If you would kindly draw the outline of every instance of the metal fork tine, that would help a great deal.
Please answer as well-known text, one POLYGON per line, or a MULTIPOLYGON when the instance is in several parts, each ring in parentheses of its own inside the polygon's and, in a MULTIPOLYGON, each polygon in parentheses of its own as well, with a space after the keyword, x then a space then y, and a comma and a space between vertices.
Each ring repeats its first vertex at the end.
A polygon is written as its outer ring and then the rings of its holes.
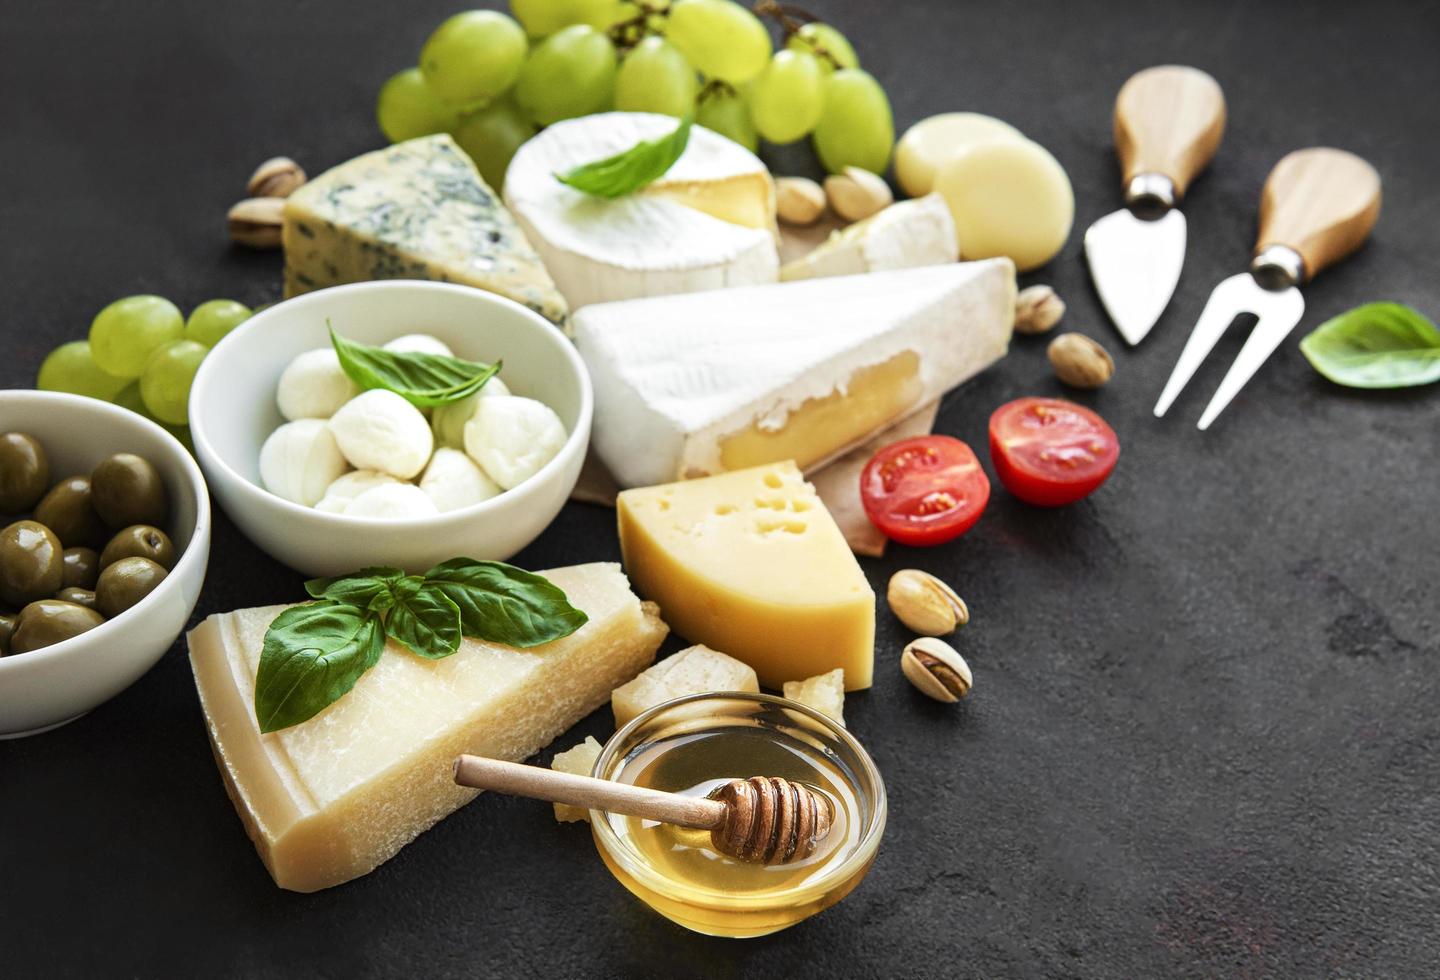
POLYGON ((1242 273, 1222 281, 1212 292, 1202 313, 1190 335, 1179 359, 1154 408, 1155 417, 1163 417, 1204 360, 1241 310, 1237 308, 1228 288, 1239 279, 1250 279, 1249 273, 1242 273))
POLYGON ((1255 304, 1259 319, 1197 424, 1200 430, 1206 430, 1293 329, 1303 314, 1303 301, 1298 290, 1292 288, 1266 296, 1267 303, 1255 304))

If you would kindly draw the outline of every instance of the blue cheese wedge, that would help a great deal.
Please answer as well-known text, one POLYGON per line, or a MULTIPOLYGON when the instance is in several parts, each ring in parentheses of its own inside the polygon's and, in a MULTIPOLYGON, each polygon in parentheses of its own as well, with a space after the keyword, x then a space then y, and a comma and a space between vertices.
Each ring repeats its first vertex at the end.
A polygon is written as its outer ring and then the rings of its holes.
POLYGON ((496 193, 484 182, 469 157, 445 134, 403 142, 350 160, 306 183, 287 199, 284 215, 285 293, 287 297, 336 284, 381 279, 425 279, 469 285, 512 299, 564 327, 569 309, 536 252, 496 193))

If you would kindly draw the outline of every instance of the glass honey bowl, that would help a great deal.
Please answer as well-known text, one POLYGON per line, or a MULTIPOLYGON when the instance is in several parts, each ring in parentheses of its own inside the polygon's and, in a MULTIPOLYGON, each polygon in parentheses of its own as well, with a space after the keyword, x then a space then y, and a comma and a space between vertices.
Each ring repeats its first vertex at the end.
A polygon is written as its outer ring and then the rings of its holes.
POLYGON ((591 811, 592 833, 603 860, 620 883, 658 913, 695 932, 726 937, 757 937, 794 925, 840 901, 858 885, 873 863, 886 822, 886 794, 879 772, 859 742, 835 721, 794 701, 768 695, 735 692, 694 695, 667 702, 642 713, 610 738, 592 770, 596 777, 702 797, 730 779, 773 775, 804 784, 830 802, 833 828, 808 857, 779 865, 748 864, 720 854, 711 847, 709 831, 686 829, 641 818, 591 811))

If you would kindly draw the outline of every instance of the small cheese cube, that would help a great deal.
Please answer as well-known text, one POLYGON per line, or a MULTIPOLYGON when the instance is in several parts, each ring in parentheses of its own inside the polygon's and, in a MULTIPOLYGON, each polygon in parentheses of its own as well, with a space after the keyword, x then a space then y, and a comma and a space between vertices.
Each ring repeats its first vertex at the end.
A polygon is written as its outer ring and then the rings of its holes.
POLYGON ((831 718, 843 727, 845 723, 843 717, 844 695, 844 670, 838 667, 830 671, 801 681, 786 681, 783 686, 783 696, 810 707, 831 718))
POLYGON ((612 705, 618 729, 646 710, 663 702, 688 695, 721 691, 759 692, 758 678, 753 668, 731 657, 702 645, 693 645, 650 667, 630 682, 615 689, 612 694, 612 705))
MULTIPOLYGON (((590 775, 603 747, 593 736, 587 736, 585 741, 557 754, 552 761, 551 768, 555 771, 577 775, 590 775)), ((589 821, 589 812, 586 808, 559 803, 554 803, 554 810, 556 821, 563 822, 589 821)))

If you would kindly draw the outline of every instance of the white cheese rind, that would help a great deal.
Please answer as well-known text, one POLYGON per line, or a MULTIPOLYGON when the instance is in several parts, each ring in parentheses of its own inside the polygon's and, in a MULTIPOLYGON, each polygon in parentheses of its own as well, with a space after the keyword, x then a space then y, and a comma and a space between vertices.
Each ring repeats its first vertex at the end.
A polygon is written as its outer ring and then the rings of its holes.
POLYGON ((954 222, 944 198, 936 193, 893 204, 873 216, 834 233, 812 252, 782 267, 780 277, 782 281, 850 275, 942 264, 957 261, 960 253, 954 222))
POLYGON ((671 296, 586 307, 574 316, 575 341, 591 372, 596 398, 593 446, 623 487, 648 486, 699 473, 719 473, 721 440, 754 424, 777 430, 802 403, 834 394, 857 372, 910 350, 919 355, 919 382, 914 408, 933 400, 1005 355, 1013 326, 1015 283, 1013 263, 1003 259, 728 290, 725 294, 671 296))
MULTIPOLYGON (((674 130, 675 119, 663 115, 618 112, 593 115, 557 123, 523 145, 512 160, 505 179, 504 199, 572 309, 591 303, 775 282, 780 264, 772 231, 731 223, 665 197, 663 193, 638 193, 611 200, 589 195, 560 183, 554 175, 615 154, 674 130)), ((752 173, 770 182, 764 163, 740 145, 700 126, 694 126, 684 153, 656 185, 725 180, 752 173)))

